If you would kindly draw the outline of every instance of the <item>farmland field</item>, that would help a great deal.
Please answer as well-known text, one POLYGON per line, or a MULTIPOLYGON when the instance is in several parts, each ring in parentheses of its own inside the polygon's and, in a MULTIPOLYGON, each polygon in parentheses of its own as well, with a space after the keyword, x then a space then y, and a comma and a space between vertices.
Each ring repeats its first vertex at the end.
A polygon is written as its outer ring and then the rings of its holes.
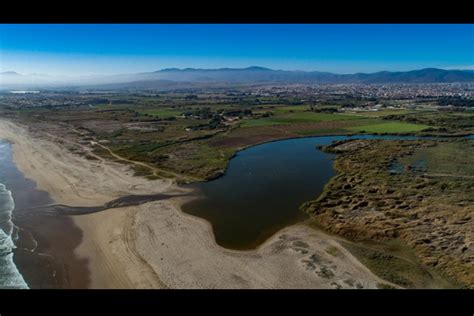
POLYGON ((249 127, 271 125, 288 124, 292 124, 312 122, 332 121, 347 120, 356 120, 364 117, 354 115, 338 114, 319 113, 307 112, 299 112, 286 115, 279 116, 260 119, 253 119, 245 122, 242 126, 245 127, 249 127))
POLYGON ((416 124, 400 122, 387 122, 385 123, 366 125, 347 128, 350 130, 356 132, 379 133, 403 133, 418 132, 426 129, 431 126, 420 124, 416 124))

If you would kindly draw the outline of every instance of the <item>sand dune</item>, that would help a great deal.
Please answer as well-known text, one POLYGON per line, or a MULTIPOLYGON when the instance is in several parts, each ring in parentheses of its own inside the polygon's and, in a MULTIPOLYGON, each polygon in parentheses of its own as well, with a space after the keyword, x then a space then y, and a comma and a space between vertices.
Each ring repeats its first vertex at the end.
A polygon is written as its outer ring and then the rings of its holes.
MULTIPOLYGON (((184 198, 173 198, 167 200, 155 201, 136 206, 111 209, 97 213, 72 217, 75 223, 83 232, 83 240, 75 252, 79 257, 88 259, 92 288, 358 288, 375 288, 377 283, 387 283, 374 275, 332 237, 302 224, 287 227, 273 236, 257 249, 250 251, 235 251, 222 248, 215 243, 210 223, 184 213, 179 208, 184 198)), ((58 203, 74 206, 91 206, 100 205, 125 195, 179 192, 180 188, 170 181, 152 181, 132 176, 127 166, 106 161, 91 161, 70 152, 55 139, 37 130, 33 132, 6 120, 0 120, 0 137, 13 141, 14 160, 21 171, 29 178, 35 181, 40 189, 48 191, 53 199, 58 203)))

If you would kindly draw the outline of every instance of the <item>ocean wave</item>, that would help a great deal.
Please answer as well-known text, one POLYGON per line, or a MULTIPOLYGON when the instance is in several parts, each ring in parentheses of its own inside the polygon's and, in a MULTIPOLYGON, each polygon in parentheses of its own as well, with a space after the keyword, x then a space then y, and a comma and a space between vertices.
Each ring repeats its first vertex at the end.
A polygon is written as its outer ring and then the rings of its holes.
POLYGON ((12 238, 15 226, 11 220, 13 209, 14 211, 15 205, 14 200, 11 193, 4 184, 0 183, 0 288, 17 288, 24 289, 29 288, 13 261, 13 251, 16 247, 12 238))
POLYGON ((13 246, 13 242, 11 238, 13 231, 14 226, 11 220, 12 213, 15 207, 14 200, 12 196, 11 191, 7 190, 4 184, 0 183, 0 255, 5 254, 5 250, 11 252, 13 246))
POLYGON ((12 252, 15 247, 11 237, 7 235, 0 228, 0 288, 5 289, 28 289, 28 287, 20 272, 18 270, 13 260, 13 252, 12 252))

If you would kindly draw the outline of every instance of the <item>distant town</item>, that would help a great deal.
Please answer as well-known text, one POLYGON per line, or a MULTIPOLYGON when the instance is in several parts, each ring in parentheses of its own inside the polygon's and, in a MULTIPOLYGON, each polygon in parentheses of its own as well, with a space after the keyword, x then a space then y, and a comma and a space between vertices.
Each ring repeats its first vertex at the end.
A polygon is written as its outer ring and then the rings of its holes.
POLYGON ((45 107, 49 108, 72 107, 94 107, 98 105, 113 104, 131 104, 135 102, 130 97, 156 98, 158 104, 178 94, 184 95, 185 101, 196 103, 200 99, 213 98, 213 103, 242 105, 246 104, 261 105, 276 103, 291 105, 319 105, 338 104, 342 106, 341 111, 376 110, 382 108, 407 108, 429 106, 452 107, 461 110, 472 106, 474 98, 474 83, 446 83, 442 84, 344 84, 309 85, 301 84, 277 85, 269 85, 223 88, 206 88, 182 89, 160 92, 144 90, 80 90, 16 90, 0 92, 0 106, 14 108, 45 107), (123 96, 123 100, 117 99, 117 96, 123 96))

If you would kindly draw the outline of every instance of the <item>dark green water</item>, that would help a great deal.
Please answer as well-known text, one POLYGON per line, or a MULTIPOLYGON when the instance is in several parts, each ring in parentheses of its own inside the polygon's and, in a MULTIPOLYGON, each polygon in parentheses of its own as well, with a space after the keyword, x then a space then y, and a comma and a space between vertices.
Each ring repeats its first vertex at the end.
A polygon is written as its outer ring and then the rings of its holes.
POLYGON ((184 212, 206 219, 211 223, 217 243, 224 247, 234 249, 253 249, 283 227, 302 221, 308 216, 298 209, 302 203, 317 198, 330 178, 335 175, 333 168, 333 159, 336 155, 324 153, 316 148, 320 145, 328 145, 332 142, 348 139, 398 139, 413 140, 421 138, 414 136, 395 136, 362 135, 358 136, 334 136, 301 138, 278 141, 255 146, 239 152, 230 162, 225 174, 221 177, 208 182, 197 183, 191 185, 200 194, 200 198, 183 205, 184 212))

